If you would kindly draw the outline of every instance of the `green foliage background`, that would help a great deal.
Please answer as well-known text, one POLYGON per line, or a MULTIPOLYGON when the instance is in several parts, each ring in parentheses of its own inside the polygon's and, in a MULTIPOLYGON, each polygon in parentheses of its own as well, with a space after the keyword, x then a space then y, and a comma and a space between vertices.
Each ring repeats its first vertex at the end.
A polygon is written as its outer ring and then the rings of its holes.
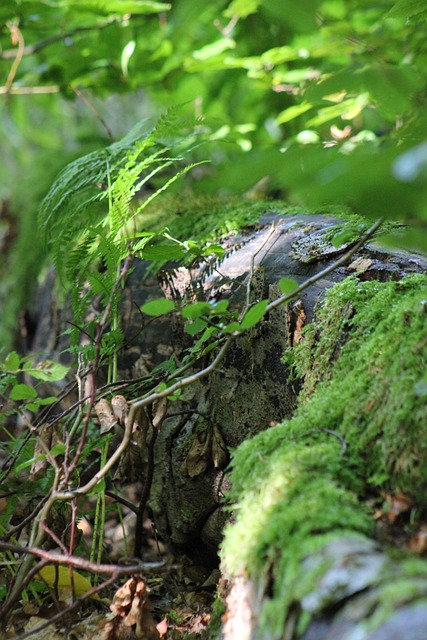
POLYGON ((15 326, 17 313, 45 262, 45 248, 39 236, 36 210, 58 171, 69 161, 121 138, 144 116, 154 120, 170 106, 182 104, 183 113, 203 119, 203 133, 208 143, 194 151, 192 160, 209 159, 211 163, 186 176, 195 192, 223 195, 243 192, 268 175, 271 193, 278 191, 294 205, 325 207, 332 203, 349 205, 357 213, 372 217, 383 216, 408 223, 408 229, 400 243, 427 249, 427 141, 426 93, 427 41, 425 37, 426 0, 301 0, 297 3, 268 0, 177 0, 172 3, 138 0, 3 0, 0 9, 0 199, 9 202, 13 218, 0 223, 1 242, 16 233, 17 237, 0 268, 0 295, 3 311, 1 342, 9 342, 15 326))

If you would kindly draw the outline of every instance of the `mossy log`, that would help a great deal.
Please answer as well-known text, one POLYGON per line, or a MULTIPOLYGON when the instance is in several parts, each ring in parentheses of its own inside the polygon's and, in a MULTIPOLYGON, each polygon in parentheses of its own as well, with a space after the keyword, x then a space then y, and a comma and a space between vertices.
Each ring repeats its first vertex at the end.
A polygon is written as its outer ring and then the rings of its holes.
MULTIPOLYGON (((221 543, 222 595, 226 609, 219 633, 225 640, 263 639, 370 640, 408 637, 390 632, 391 614, 397 630, 409 611, 414 617, 413 639, 427 616, 426 561, 408 557, 402 544, 396 557, 387 551, 372 513, 382 496, 399 492, 411 497, 415 520, 404 534, 409 539, 425 515, 427 424, 427 262, 422 256, 387 250, 372 242, 343 265, 305 291, 298 300, 267 315, 259 325, 237 340, 219 370, 188 390, 170 407, 156 444, 156 465, 150 505, 158 532, 200 562, 213 563, 221 543), (227 526, 222 544, 223 528, 231 513, 232 523, 227 526)), ((239 234, 221 239, 227 255, 220 262, 167 269, 156 275, 147 275, 146 265, 137 262, 125 290, 122 322, 127 348, 120 356, 120 375, 125 379, 137 378, 172 353, 178 357, 191 342, 180 319, 164 318, 144 326, 140 306, 161 293, 183 302, 228 297, 235 308, 243 308, 249 291, 250 300, 278 297, 281 277, 302 282, 324 269, 355 242, 359 220, 344 222, 346 242, 337 248, 330 240, 344 225, 328 215, 298 215, 274 210, 270 204, 270 212, 239 234), (252 262, 255 269, 247 287, 252 262)), ((38 350, 45 339, 41 333, 35 336, 38 350)))
POLYGON ((225 640, 264 638, 318 640, 383 640, 425 637, 427 625, 427 561, 404 555, 420 526, 426 513, 427 453, 427 277, 417 274, 392 283, 364 282, 350 278, 332 288, 319 306, 313 322, 308 326, 301 344, 288 353, 304 382, 295 416, 241 444, 234 456, 230 496, 235 522, 227 526, 222 547, 222 568, 231 581, 226 598, 228 610, 222 636, 225 640), (398 526, 400 553, 390 551, 390 540, 375 522, 373 505, 384 495, 398 492, 411 498, 414 520, 398 526), (240 623, 235 625, 236 601, 240 623))

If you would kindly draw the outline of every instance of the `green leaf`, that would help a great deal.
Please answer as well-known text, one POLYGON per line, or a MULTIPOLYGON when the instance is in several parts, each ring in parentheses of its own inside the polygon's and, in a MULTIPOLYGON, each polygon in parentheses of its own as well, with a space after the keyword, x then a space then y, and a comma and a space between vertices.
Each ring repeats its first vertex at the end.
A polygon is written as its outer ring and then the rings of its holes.
POLYGON ((148 260, 158 261, 173 260, 177 260, 182 258, 185 254, 185 249, 181 245, 177 244, 169 245, 160 245, 152 246, 144 248, 141 253, 141 257, 148 260))
POLYGON ((398 0, 390 10, 388 14, 394 17, 399 17, 410 18, 423 13, 426 9, 426 4, 425 0, 398 0))
POLYGON ((23 370, 33 378, 44 381, 57 381, 63 379, 69 371, 69 368, 55 362, 48 360, 37 363, 29 362, 24 365, 23 370))
POLYGON ((7 356, 4 362, 4 369, 9 372, 14 373, 18 371, 19 371, 20 359, 19 355, 14 351, 11 351, 7 356))
POLYGON ((162 298, 153 300, 144 304, 140 309, 146 314, 152 316, 160 316, 168 313, 174 310, 175 306, 174 302, 167 298, 162 298))
POLYGON ((200 318, 196 318, 193 322, 187 322, 185 325, 185 329, 186 333, 190 335, 194 335, 198 333, 206 328, 207 324, 205 321, 200 318))
POLYGON ((242 320, 240 324, 242 329, 248 329, 256 325, 263 316, 265 312, 268 302, 268 300, 261 300, 248 310, 242 320))
POLYGON ((241 327, 241 325, 237 322, 233 322, 229 324, 222 329, 222 333, 226 334, 230 334, 235 332, 236 331, 240 331, 241 327))
POLYGON ((114 14, 126 15, 127 14, 143 14, 158 13, 167 11, 171 8, 171 4, 149 0, 68 0, 67 5, 70 10, 75 12, 88 11, 93 13, 105 15, 114 14))
POLYGON ((193 319, 200 318, 201 316, 209 314, 211 309, 211 304, 204 302, 197 302, 187 306, 182 310, 182 316, 187 319, 193 319))
POLYGON ((37 394, 36 390, 32 387, 26 384, 16 384, 12 389, 10 393, 10 399, 14 401, 31 399, 36 398, 37 394))
POLYGON ((237 16, 241 18, 245 18, 250 15, 254 13, 258 10, 258 6, 262 3, 262 0, 233 0, 227 9, 223 13, 224 16, 230 18, 237 16))
POLYGON ((355 234, 354 229, 348 229, 344 229, 338 232, 331 238, 331 242, 333 246, 337 248, 341 246, 350 242, 355 239, 355 234))
POLYGON ((220 300, 220 301, 214 304, 211 313, 216 315, 218 314, 222 314, 227 311, 229 304, 229 300, 220 300))
POLYGON ((281 278, 278 284, 281 291, 283 295, 289 294, 296 290, 297 289, 299 285, 298 284, 295 280, 286 278, 281 278))
POLYGON ((221 258, 225 253, 225 249, 220 245, 215 243, 213 243, 205 246, 202 252, 202 256, 206 256, 214 254, 221 258))
POLYGON ((292 106, 283 111, 277 116, 276 120, 276 124, 280 125, 288 122, 294 119, 313 108, 313 105, 310 103, 304 102, 300 104, 292 106))
POLYGON ((65 453, 66 449, 66 445, 63 443, 57 443, 50 451, 51 455, 54 456, 61 455, 65 453))

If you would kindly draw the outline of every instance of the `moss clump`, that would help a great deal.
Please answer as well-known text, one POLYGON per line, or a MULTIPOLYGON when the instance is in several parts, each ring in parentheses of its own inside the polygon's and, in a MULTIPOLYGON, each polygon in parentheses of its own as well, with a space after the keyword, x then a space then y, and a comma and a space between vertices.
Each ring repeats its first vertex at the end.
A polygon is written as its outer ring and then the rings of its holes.
POLYGON ((322 547, 339 535, 368 534, 372 529, 372 523, 366 511, 359 507, 356 495, 350 488, 358 484, 357 479, 340 456, 340 444, 333 441, 307 446, 308 442, 291 442, 287 436, 286 424, 271 429, 239 447, 234 456, 231 499, 234 504, 236 524, 227 528, 222 551, 223 568, 232 575, 248 572, 263 583, 269 576, 273 577, 273 592, 271 598, 264 598, 261 623, 269 630, 272 638, 281 637, 287 615, 292 603, 309 593, 319 571, 318 567, 310 573, 301 574, 300 564, 304 557, 322 547))
POLYGON ((316 323, 308 328, 303 342, 295 349, 294 360, 298 372, 305 379, 298 419, 289 429, 296 434, 298 422, 338 430, 346 440, 350 455, 363 464, 363 474, 371 483, 398 486, 403 490, 415 492, 418 501, 425 501, 424 489, 427 483, 427 399, 427 277, 419 274, 407 277, 398 283, 359 282, 354 278, 349 278, 331 289, 318 311, 316 323))
MULTIPOLYGON (((222 552, 223 569, 234 575, 246 572, 258 581, 265 582, 267 574, 272 583, 272 595, 263 599, 260 626, 268 630, 270 638, 281 637, 291 605, 310 591, 326 568, 318 567, 310 573, 302 569, 302 560, 332 540, 347 535, 367 535, 373 531, 373 521, 360 500, 366 490, 366 483, 412 491, 421 505, 425 499, 427 440, 427 276, 413 275, 395 283, 359 282, 352 277, 332 288, 318 310, 316 322, 307 329, 303 343, 294 350, 297 373, 306 380, 295 417, 243 443, 236 451, 233 462, 231 500, 237 522, 226 529, 222 552)), ((306 625, 309 613, 300 617, 300 624, 306 625)))

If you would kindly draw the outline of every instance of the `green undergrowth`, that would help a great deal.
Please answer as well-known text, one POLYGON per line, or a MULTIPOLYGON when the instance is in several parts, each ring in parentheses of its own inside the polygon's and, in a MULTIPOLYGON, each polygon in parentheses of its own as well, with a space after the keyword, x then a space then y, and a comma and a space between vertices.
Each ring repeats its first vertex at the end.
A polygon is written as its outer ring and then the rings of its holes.
MULTIPOLYGON (((374 521, 363 501, 368 493, 399 489, 414 494, 419 507, 425 507, 427 439, 427 276, 414 274, 398 282, 360 282, 354 277, 332 287, 318 309, 315 322, 306 329, 301 345, 285 356, 288 362, 292 361, 298 376, 303 378, 304 386, 295 416, 243 443, 234 453, 230 497, 236 523, 227 526, 222 551, 223 568, 232 575, 247 573, 259 583, 269 584, 271 595, 262 599, 261 626, 268 628, 271 638, 282 637, 285 621, 293 604, 309 593, 326 568, 318 567, 309 573, 301 568, 303 558, 343 535, 374 536, 374 521)), ((305 627, 309 616, 307 612, 301 615, 299 624, 305 627)))

